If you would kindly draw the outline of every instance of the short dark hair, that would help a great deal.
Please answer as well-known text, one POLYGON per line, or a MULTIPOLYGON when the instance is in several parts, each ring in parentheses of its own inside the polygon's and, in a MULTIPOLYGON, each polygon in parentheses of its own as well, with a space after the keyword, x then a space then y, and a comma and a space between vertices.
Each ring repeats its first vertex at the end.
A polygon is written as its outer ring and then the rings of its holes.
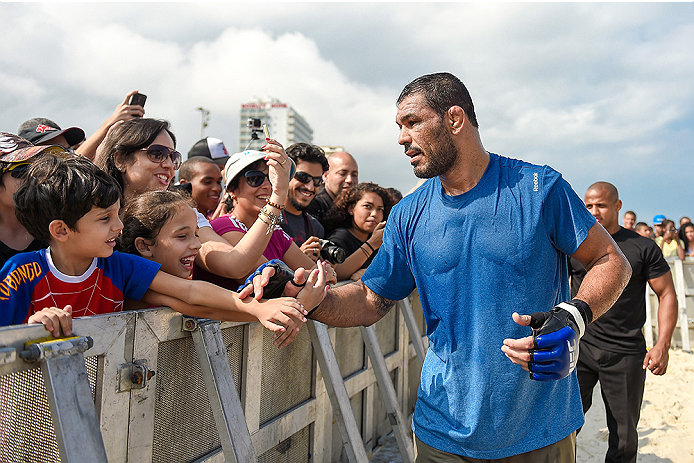
POLYGON ((137 196, 126 206, 123 215, 123 228, 122 233, 118 240, 119 249, 124 252, 139 255, 135 243, 136 238, 141 237, 148 241, 154 241, 163 227, 181 207, 188 206, 194 209, 194 205, 191 199, 177 192, 168 190, 160 190, 147 192, 137 196))
POLYGON ((295 143, 287 148, 285 151, 289 158, 298 164, 298 161, 302 161, 310 163, 319 163, 321 166, 324 173, 329 170, 329 164, 327 158, 323 149, 318 146, 305 143, 295 143))
POLYGON ((624 213, 625 217, 628 214, 630 214, 634 216, 635 217, 636 217, 636 213, 633 211, 629 210, 624 213))
POLYGON ((131 120, 123 122, 114 128, 104 140, 97 153, 95 161, 97 165, 116 180, 122 192, 124 188, 124 181, 122 172, 118 169, 115 162, 116 156, 120 154, 124 162, 134 158, 134 153, 140 149, 148 147, 160 133, 165 130, 170 136, 176 147, 176 138, 170 129, 169 121, 144 118, 136 118, 131 120))
POLYGON ((195 168, 197 164, 203 163, 210 164, 214 165, 218 167, 218 165, 215 161, 210 158, 203 156, 194 156, 191 157, 181 164, 179 171, 179 178, 187 181, 191 180, 195 173, 195 168))
POLYGON ((393 187, 386 188, 386 190, 390 193, 393 198, 395 204, 397 204, 403 197, 402 193, 397 189, 393 187))
POLYGON ((91 211, 92 207, 108 208, 121 199, 121 193, 116 181, 85 157, 78 155, 57 156, 53 155, 46 155, 32 164, 25 180, 13 197, 18 220, 33 237, 46 243, 50 241, 49 224, 54 220, 62 220, 72 230, 77 230, 76 222, 91 211))
POLYGON ((429 106, 442 118, 452 106, 458 106, 462 108, 473 126, 478 128, 478 124, 474 109, 474 105, 467 89, 461 80, 449 73, 444 72, 425 75, 417 78, 405 86, 397 100, 398 107, 405 98, 415 94, 419 94, 423 95, 429 106))

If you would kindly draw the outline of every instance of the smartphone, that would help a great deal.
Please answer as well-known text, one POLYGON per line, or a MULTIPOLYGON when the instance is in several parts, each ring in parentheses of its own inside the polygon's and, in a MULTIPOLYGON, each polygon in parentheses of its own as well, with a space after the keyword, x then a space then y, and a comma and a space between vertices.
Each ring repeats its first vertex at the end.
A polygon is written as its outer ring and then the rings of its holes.
POLYGON ((263 124, 263 129, 266 139, 269 139, 270 137, 269 130, 267 126, 267 124, 263 124))
POLYGON ((144 107, 147 97, 146 95, 140 93, 136 93, 131 96, 131 98, 129 102, 130 105, 137 105, 143 107, 144 107))

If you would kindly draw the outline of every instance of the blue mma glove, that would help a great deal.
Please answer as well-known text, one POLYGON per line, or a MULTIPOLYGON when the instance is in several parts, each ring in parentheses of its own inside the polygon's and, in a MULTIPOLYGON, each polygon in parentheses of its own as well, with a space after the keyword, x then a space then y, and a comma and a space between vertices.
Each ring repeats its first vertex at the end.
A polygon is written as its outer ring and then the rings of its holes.
POLYGON ((294 275, 294 271, 290 268, 282 261, 278 259, 274 259, 259 266, 254 273, 250 275, 238 289, 239 292, 248 285, 252 283, 254 277, 261 274, 264 268, 269 267, 276 269, 274 275, 270 278, 268 283, 263 289, 263 299, 270 299, 280 297, 287 282, 293 281, 294 275))
POLYGON ((592 312, 586 302, 577 299, 567 302, 562 302, 547 312, 539 312, 531 314, 530 326, 533 330, 534 349, 530 349, 530 360, 528 365, 531 379, 542 381, 563 379, 574 371, 579 356, 579 340, 585 332, 585 327, 593 320, 592 312))

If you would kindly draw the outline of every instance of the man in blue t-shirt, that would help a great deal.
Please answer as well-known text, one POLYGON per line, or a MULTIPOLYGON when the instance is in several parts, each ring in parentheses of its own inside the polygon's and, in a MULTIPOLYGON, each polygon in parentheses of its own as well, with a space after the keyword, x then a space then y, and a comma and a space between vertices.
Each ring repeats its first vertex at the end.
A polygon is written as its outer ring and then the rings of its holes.
POLYGON ((574 462, 575 456, 575 432, 584 422, 575 371, 579 339, 590 322, 604 313, 616 300, 630 277, 629 265, 609 235, 587 211, 582 202, 561 175, 547 166, 538 166, 487 152, 482 145, 472 101, 465 86, 454 75, 442 73, 422 76, 406 86, 398 100, 396 122, 400 130, 398 140, 418 177, 430 179, 394 207, 386 226, 382 247, 360 282, 331 289, 323 303, 312 313, 312 318, 334 326, 370 325, 383 317, 396 302, 418 289, 426 321, 429 349, 422 372, 413 422, 417 462, 485 460, 574 462), (576 299, 570 301, 567 268, 567 254, 590 268, 576 299))

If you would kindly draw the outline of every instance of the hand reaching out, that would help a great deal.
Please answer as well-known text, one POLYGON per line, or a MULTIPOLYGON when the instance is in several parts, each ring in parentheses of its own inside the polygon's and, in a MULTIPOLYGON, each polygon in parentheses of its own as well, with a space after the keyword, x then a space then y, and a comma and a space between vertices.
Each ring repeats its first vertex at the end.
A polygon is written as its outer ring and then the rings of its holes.
POLYGON ((305 308, 309 311, 318 306, 323 300, 329 288, 326 284, 327 271, 329 264, 325 262, 318 261, 318 268, 314 269, 309 276, 304 287, 296 296, 298 301, 302 303, 305 308))
POLYGON ((302 324, 306 322, 305 316, 307 312, 301 303, 299 303, 295 298, 283 297, 282 298, 260 301, 260 307, 255 315, 261 323, 268 329, 274 332, 274 343, 277 347, 281 348, 291 343, 296 337, 302 324))

